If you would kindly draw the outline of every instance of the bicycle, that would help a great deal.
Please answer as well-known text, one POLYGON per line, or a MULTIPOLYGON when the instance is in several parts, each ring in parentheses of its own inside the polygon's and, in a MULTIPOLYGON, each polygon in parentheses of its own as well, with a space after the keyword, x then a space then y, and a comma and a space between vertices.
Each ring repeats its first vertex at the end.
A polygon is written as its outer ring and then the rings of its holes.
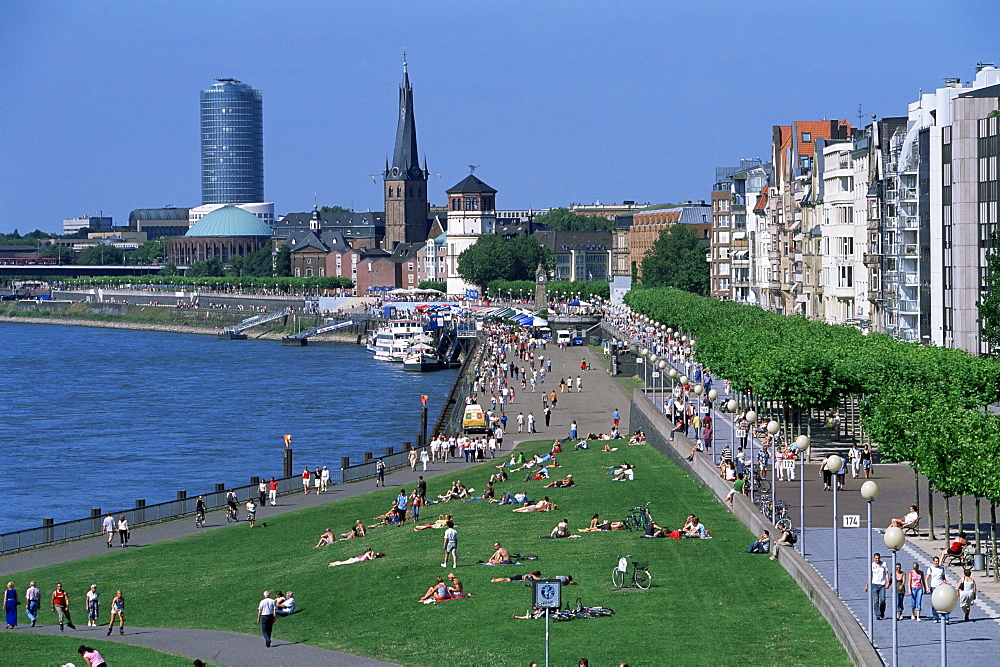
POLYGON ((615 587, 619 589, 624 588, 629 579, 634 586, 642 590, 647 590, 651 585, 651 575, 646 565, 635 561, 631 561, 632 567, 631 573, 629 570, 629 559, 632 555, 625 555, 619 559, 618 564, 612 571, 612 582, 615 587))
POLYGON ((643 505, 632 508, 624 523, 627 530, 644 530, 646 525, 653 523, 648 508, 651 503, 648 502, 643 505))
POLYGON ((204 510, 196 510, 196 517, 195 521, 196 523, 196 527, 205 527, 206 523, 205 522, 205 514, 204 510))
POLYGON ((539 559, 538 555, 528 554, 511 554, 510 556, 511 560, 516 561, 533 561, 539 559))
POLYGON ((582 603, 582 598, 577 598, 576 602, 577 606, 575 610, 567 610, 581 618, 593 618, 610 616, 614 614, 614 610, 613 609, 600 606, 584 606, 582 603))
POLYGON ((761 493, 764 494, 769 493, 771 489, 771 482, 765 477, 761 476, 760 472, 754 469, 751 475, 750 482, 755 494, 761 493))
POLYGON ((237 506, 233 505, 229 505, 227 509, 227 522, 239 522, 239 510, 237 506))

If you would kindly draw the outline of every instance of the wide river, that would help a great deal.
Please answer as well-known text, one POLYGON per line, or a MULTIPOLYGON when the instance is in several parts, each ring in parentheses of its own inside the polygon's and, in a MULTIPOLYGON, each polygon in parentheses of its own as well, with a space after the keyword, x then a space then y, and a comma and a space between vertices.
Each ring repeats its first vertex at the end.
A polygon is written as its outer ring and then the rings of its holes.
POLYGON ((408 373, 398 364, 375 362, 363 346, 331 343, 288 348, 275 341, 232 341, 201 335, 35 324, 0 323, 0 428, 4 506, 0 516, 0 533, 39 526, 44 516, 59 522, 88 516, 92 506, 114 511, 133 507, 139 497, 151 504, 176 498, 176 490, 185 489, 190 495, 213 490, 215 483, 248 484, 250 475, 281 476, 284 433, 292 434, 295 470, 325 465, 336 471, 343 455, 358 463, 366 451, 381 453, 387 445, 400 449, 402 441, 415 441, 419 430, 420 394, 429 394, 429 421, 433 423, 458 371, 408 373))

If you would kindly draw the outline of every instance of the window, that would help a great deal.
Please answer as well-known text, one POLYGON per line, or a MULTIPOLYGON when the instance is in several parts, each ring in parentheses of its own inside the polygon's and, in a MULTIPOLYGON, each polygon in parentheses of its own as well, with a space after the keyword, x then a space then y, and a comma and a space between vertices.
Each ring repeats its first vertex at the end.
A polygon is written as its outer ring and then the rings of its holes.
POLYGON ((838 287, 844 287, 848 288, 853 287, 853 266, 839 266, 838 287))
POLYGON ((804 143, 808 143, 812 141, 811 134, 810 132, 803 132, 801 135, 801 141, 804 143))

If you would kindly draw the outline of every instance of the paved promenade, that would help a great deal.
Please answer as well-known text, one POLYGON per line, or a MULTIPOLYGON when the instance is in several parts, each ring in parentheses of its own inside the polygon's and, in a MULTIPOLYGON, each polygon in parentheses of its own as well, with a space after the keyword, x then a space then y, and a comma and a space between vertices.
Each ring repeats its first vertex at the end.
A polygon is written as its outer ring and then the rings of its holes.
MULTIPOLYGON (((542 354, 553 360, 553 370, 544 383, 539 383, 535 392, 516 393, 515 402, 507 407, 509 432, 504 437, 504 453, 526 440, 566 438, 571 421, 576 420, 580 434, 610 431, 612 423, 611 413, 617 407, 621 413, 620 431, 628 433, 628 399, 606 370, 606 362, 589 348, 576 347, 561 351, 551 344, 542 354), (549 427, 545 427, 542 415, 542 391, 558 391, 559 377, 575 377, 583 377, 583 392, 560 393, 549 427), (517 433, 516 416, 519 411, 535 413, 538 434, 517 433), (580 364, 585 358, 594 370, 580 371, 580 364)), ((248 625, 248 634, 221 632, 197 629, 157 628, 127 628, 124 636, 114 633, 108 639, 101 630, 79 625, 76 631, 65 630, 62 636, 79 635, 80 639, 121 641, 216 664, 243 667, 282 665, 287 666, 329 664, 354 666, 389 664, 369 659, 301 644, 281 642, 280 621, 272 648, 265 651, 258 624, 248 625)), ((0 560, 0 577, 28 569, 67 562, 108 553, 104 538, 97 536, 3 556, 0 560)), ((267 521, 271 516, 363 494, 375 490, 373 479, 332 486, 327 494, 295 494, 280 497, 278 505, 259 508, 257 521, 267 521)), ((131 545, 145 545, 227 526, 224 510, 208 513, 206 528, 195 528, 194 517, 134 528, 132 532, 131 545)), ((436 494, 454 479, 454 474, 471 466, 460 459, 451 459, 446 463, 430 463, 426 472, 406 468, 386 473, 387 486, 412 488, 420 474, 428 480, 430 493, 436 494)), ((15 631, 60 634, 52 613, 43 608, 39 618, 44 624, 33 629, 24 623, 15 631)))

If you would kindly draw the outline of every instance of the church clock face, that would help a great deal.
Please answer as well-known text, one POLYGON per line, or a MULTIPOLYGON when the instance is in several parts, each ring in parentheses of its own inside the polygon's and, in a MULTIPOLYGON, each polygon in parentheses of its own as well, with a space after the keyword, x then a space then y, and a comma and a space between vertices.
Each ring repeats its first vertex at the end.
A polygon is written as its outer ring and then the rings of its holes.
POLYGON ((399 174, 399 170, 397 167, 393 167, 391 171, 392 175, 394 176, 398 176, 399 174))

